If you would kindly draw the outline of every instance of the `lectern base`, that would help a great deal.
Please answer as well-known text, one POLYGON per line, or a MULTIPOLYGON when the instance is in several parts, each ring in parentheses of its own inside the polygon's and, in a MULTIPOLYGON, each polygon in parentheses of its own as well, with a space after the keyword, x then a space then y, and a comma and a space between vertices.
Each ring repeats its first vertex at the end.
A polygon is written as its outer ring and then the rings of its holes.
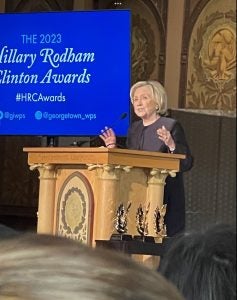
POLYGON ((133 239, 137 241, 145 242, 154 243, 155 243, 155 240, 153 236, 141 236, 135 235, 133 239))
POLYGON ((112 234, 110 238, 110 240, 117 241, 128 241, 132 240, 132 235, 124 234, 112 234))

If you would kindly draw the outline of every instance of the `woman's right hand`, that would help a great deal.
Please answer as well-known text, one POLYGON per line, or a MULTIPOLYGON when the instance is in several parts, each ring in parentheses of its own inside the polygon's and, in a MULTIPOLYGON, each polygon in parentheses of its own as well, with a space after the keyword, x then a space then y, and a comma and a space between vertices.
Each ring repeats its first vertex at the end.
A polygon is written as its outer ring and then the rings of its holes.
POLYGON ((116 148, 116 137, 115 133, 112 128, 108 128, 107 125, 104 130, 101 130, 101 134, 99 136, 104 142, 106 147, 109 148, 116 148))

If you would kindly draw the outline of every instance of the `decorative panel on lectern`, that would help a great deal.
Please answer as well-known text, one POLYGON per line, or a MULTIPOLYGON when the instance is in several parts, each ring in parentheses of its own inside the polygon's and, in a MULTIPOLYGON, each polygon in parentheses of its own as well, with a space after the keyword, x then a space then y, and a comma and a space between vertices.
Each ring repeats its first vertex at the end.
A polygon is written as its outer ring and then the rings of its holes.
POLYGON ((85 243, 90 244, 92 239, 93 221, 94 202, 93 193, 90 183, 86 177, 78 171, 73 171, 65 180, 61 186, 58 196, 56 200, 55 228, 55 232, 60 235, 70 238, 82 241, 85 243))

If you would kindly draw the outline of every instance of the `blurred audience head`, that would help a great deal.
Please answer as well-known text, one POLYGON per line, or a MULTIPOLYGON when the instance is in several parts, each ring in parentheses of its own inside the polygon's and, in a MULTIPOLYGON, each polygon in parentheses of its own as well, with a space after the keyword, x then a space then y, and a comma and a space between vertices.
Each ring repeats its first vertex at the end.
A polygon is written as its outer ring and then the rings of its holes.
POLYGON ((10 227, 0 223, 0 242, 3 239, 10 238, 14 236, 16 236, 20 233, 14 229, 10 227))
POLYGON ((82 299, 89 300, 126 299, 143 300, 181 300, 183 299, 178 290, 161 275, 137 263, 130 258, 116 252, 100 248, 94 249, 75 241, 60 237, 35 234, 26 234, 9 239, 0 242, 0 299, 8 300, 59 300, 63 299, 68 300, 82 299))
POLYGON ((187 300, 232 300, 236 299, 236 227, 224 224, 216 224, 203 231, 184 234, 173 241, 160 263, 158 271, 174 284, 182 293, 187 300))

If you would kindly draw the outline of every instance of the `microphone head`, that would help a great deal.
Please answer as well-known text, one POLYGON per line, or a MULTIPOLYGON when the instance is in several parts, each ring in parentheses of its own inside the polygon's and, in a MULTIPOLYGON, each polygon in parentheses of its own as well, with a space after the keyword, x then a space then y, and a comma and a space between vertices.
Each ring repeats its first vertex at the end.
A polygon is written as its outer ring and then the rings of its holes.
POLYGON ((121 114, 120 119, 122 120, 127 117, 127 113, 125 112, 121 114))

